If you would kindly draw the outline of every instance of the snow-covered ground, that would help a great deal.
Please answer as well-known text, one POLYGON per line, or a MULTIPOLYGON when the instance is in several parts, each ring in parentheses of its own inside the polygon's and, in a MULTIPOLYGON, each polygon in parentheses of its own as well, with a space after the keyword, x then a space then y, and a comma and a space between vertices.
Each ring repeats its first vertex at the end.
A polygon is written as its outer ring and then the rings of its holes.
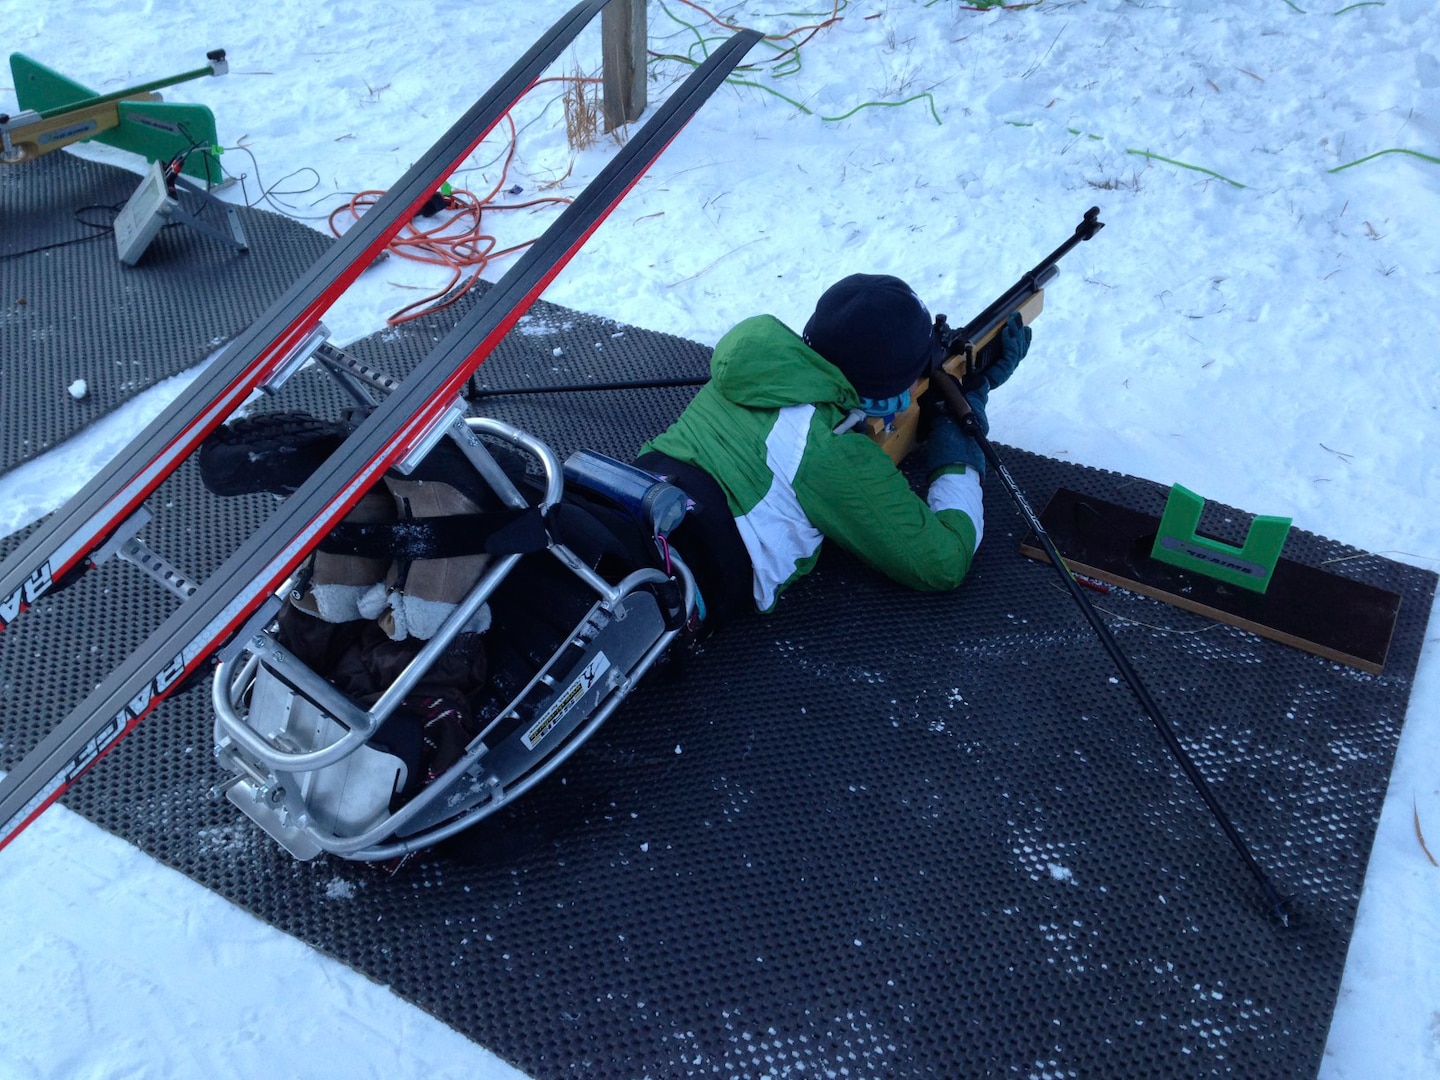
MULTIPOLYGON (((1413 564, 1440 570, 1440 372, 1440 23, 1432 0, 1216 0, 1203 4, 1047 0, 1025 9, 983 11, 948 0, 856 0, 788 57, 795 38, 756 48, 759 68, 717 95, 545 295, 557 303, 712 344, 737 319, 766 310, 798 327, 825 285, 851 271, 895 272, 961 322, 1070 233, 1087 206, 1100 204, 1107 229, 1067 257, 1026 363, 990 406, 996 438, 1049 456, 1183 484, 1200 493, 1413 564)), ((514 1071, 385 990, 278 933, 58 807, 0 856, 1 996, 0 1077, 155 1076, 508 1076, 514 1071)), ((0 3, 0 41, 103 92, 197 66, 207 48, 226 47, 233 72, 165 92, 215 109, 228 170, 246 175, 242 196, 316 224, 357 190, 386 187, 568 6, 563 0, 517 3, 164 5, 116 0, 27 3, 0 3)), ((1440 622, 1432 619, 1363 895, 1322 1073, 1326 1079, 1440 1076, 1440 876, 1417 841, 1417 819, 1440 852, 1440 622)), ((578 154, 567 145, 558 84, 542 84, 516 113, 519 146, 508 181, 529 195, 574 193, 614 150, 606 138, 578 154)), ((133 429, 133 419, 117 421, 0 480, 0 532, 7 533, 53 507, 133 429)), ((386 314, 445 281, 444 273, 393 259, 368 274, 326 319, 341 343, 377 331, 386 314)), ((649 4, 652 50, 691 55, 722 31, 684 0, 649 4)), ((823 20, 754 1, 722 9, 726 19, 780 35, 823 20)), ((497 182, 505 141, 485 144, 455 182, 481 193, 497 182)), ((554 210, 492 216, 503 244, 536 235, 554 210)), ((599 32, 591 31, 554 75, 595 72, 599 32)), ((656 61, 649 90, 657 102, 685 71, 677 61, 656 61)), ((134 167, 135 160, 100 147, 81 152, 134 167)), ((13 92, 0 74, 0 110, 14 109, 13 92)), ((158 410, 164 387, 134 408, 158 410)))

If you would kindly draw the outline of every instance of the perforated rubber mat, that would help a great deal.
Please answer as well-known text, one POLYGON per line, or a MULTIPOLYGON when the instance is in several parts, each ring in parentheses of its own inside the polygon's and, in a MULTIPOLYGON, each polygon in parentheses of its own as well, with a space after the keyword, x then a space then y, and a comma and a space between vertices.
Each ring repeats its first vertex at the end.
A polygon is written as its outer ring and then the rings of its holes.
POLYGON ((140 182, 136 173, 84 160, 60 151, 21 165, 0 167, 0 473, 50 449, 143 390, 200 362, 255 319, 330 245, 328 236, 275 214, 237 208, 250 250, 242 253, 187 226, 165 227, 133 268, 120 265, 110 223, 140 182), (82 379, 87 392, 77 399, 69 390, 82 379))
MULTIPOLYGON (((1435 586, 1435 576, 1308 534, 1293 534, 1286 554, 1404 594, 1386 674, 1373 677, 1123 591, 1096 601, 1263 866, 1300 901, 1296 926, 1270 921, 1255 882, 1182 775, 1048 568, 1016 554, 1024 526, 997 483, 986 494, 987 535, 968 582, 954 595, 913 595, 830 549, 772 617, 745 620, 653 676, 563 770, 512 808, 394 873, 334 860, 297 864, 209 789, 223 777, 212 761, 207 689, 197 687, 166 703, 69 795, 68 805, 261 917, 378 980, 536 1077, 1311 1077, 1319 1066, 1368 857, 1435 586)), ((62 594, 47 597, 0 639, 0 759, 14 763, 172 603, 109 563, 62 594)), ((541 304, 480 371, 490 386, 700 374, 703 347, 541 304)), ((486 412, 526 426, 565 452, 585 445, 624 456, 683 408, 688 390, 488 399, 486 412)), ((273 502, 207 498, 188 467, 157 496, 182 512, 158 515, 146 539, 192 573, 207 574, 273 502)), ((1037 507, 1061 484, 1158 514, 1161 486, 1000 448, 1037 507)), ((444 328, 419 324, 360 342, 352 351, 401 372, 444 328)), ((307 371, 277 404, 332 411, 340 400, 307 371)), ((1214 506, 1205 531, 1232 538, 1240 519, 1214 506)))

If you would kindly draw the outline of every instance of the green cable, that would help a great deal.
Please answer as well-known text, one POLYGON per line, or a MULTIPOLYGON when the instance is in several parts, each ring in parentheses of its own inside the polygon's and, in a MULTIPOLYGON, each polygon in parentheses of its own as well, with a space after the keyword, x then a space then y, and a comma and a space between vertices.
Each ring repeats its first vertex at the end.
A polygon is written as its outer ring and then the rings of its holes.
POLYGON ((817 114, 813 109, 769 86, 735 76, 731 76, 727 81, 733 85, 748 87, 770 93, 791 105, 806 115, 815 116, 823 122, 838 122, 848 118, 863 109, 877 107, 899 107, 923 98, 929 102, 931 114, 938 126, 943 126, 934 103, 933 97, 928 91, 899 101, 871 101, 862 103, 844 113, 837 116, 828 116, 817 114))
MULTIPOLYGON (((792 52, 793 56, 782 64, 772 69, 771 73, 773 77, 786 77, 797 73, 801 67, 799 48, 792 43, 784 46, 767 36, 762 39, 762 43, 778 53, 792 52)), ((685 20, 670 10, 668 6, 662 3, 661 10, 675 22, 691 32, 697 38, 696 43, 702 50, 702 58, 709 56, 708 43, 714 41, 722 41, 723 37, 717 36, 708 38, 704 37, 697 24, 685 20)), ((819 17, 819 13, 781 13, 793 17, 819 17)), ((782 40, 790 42, 790 35, 786 35, 782 40)), ((848 0, 840 8, 848 7, 848 0)), ((689 53, 693 57, 694 45, 689 53)), ((672 55, 663 58, 677 59, 672 55)), ((748 68, 756 65, 742 65, 748 68)))
MULTIPOLYGON (((820 121, 839 122, 866 108, 883 107, 899 107, 924 98, 928 102, 931 114, 937 125, 944 126, 931 93, 923 92, 899 101, 866 101, 837 116, 819 116, 820 121)), ((731 84, 765 91, 781 99, 807 115, 819 115, 799 101, 769 86, 732 74, 726 81, 731 84)), ((661 10, 675 22, 691 32, 697 38, 691 48, 701 47, 704 56, 709 56, 707 42, 724 40, 720 37, 706 38, 695 24, 679 17, 662 2, 661 10)), ((792 51, 793 59, 771 72, 772 76, 778 78, 791 76, 801 69, 799 49, 792 44, 783 49, 778 44, 766 40, 777 51, 792 51)), ((668 60, 698 67, 700 62, 691 55, 681 55, 674 53, 651 53, 651 61, 668 60)), ((785 13, 794 17, 818 17, 809 13, 785 13)), ((849 7, 847 1, 841 7, 849 7)), ((789 40, 789 34, 783 40, 789 40)))
MULTIPOLYGON (((1199 172, 1224 181, 1238 188, 1245 188, 1245 185, 1210 169, 1185 163, 1147 151, 1127 149, 1125 153, 1162 162, 1185 169, 1199 172)), ((1075 136, 1095 141, 1104 141, 1104 136, 1086 132, 1074 127, 1066 127, 1066 131, 1075 136)), ((1007 125, 1027 128, 1036 126, 1035 122, 1015 121, 1006 121, 1007 125)))
MULTIPOLYGON (((1399 154, 1411 156, 1433 164, 1440 164, 1440 158, 1408 148, 1389 148, 1371 154, 1351 162, 1327 170, 1331 175, 1389 154, 1399 154)), ((1211 170, 1181 162, 1146 151, 1127 149, 1126 153, 1167 163, 1178 167, 1201 172, 1241 188, 1247 186, 1211 170)), ((1103 142, 1103 137, 1092 133, 1086 133, 1072 126, 1065 129, 1073 135, 1103 142)), ((1023 127, 1035 127, 1034 122, 1006 121, 1010 126, 1023 127)))
POLYGON ((838 116, 821 116, 820 120, 834 122, 846 119, 862 109, 876 107, 899 107, 924 98, 928 103, 933 118, 938 126, 943 126, 934 102, 933 96, 928 92, 923 92, 898 101, 872 101, 861 103, 845 113, 838 116))
MULTIPOLYGON (((675 22, 692 33, 696 39, 695 44, 705 50, 705 39, 696 25, 681 18, 671 11, 667 5, 660 3, 661 11, 675 22)), ((708 57, 708 51, 704 54, 708 57)))
MULTIPOLYGON (((1359 2, 1348 5, 1329 14, 1333 17, 1361 7, 1370 6, 1385 6, 1384 0, 1361 0, 1359 2)), ((1302 14, 1308 14, 1308 10, 1300 8, 1290 0, 1283 0, 1293 11, 1302 14)))
POLYGON ((1157 160, 1178 167, 1202 173, 1224 181, 1238 188, 1245 189, 1246 185, 1206 168, 1185 163, 1146 151, 1127 149, 1125 153, 1143 157, 1150 160, 1157 160))
MULTIPOLYGON (((790 56, 778 64, 771 60, 770 75, 775 78, 784 78, 798 74, 802 68, 800 48, 794 44, 790 44, 782 48, 778 42, 773 42, 768 39, 763 39, 763 43, 772 47, 780 54, 789 52, 790 56)), ((784 40, 789 41, 788 37, 784 40)))
MULTIPOLYGON (((1044 0, 1032 0, 1028 2, 1011 4, 1001 0, 972 0, 967 4, 961 5, 962 10, 980 11, 999 10, 1019 10, 1038 6, 1044 0)), ((927 8, 934 6, 940 0, 928 0, 923 6, 927 8)))
POLYGON ((1413 156, 1432 163, 1440 164, 1440 158, 1405 148, 1393 148, 1380 151, 1338 167, 1327 170, 1332 174, 1372 160, 1388 154, 1401 154, 1413 156))

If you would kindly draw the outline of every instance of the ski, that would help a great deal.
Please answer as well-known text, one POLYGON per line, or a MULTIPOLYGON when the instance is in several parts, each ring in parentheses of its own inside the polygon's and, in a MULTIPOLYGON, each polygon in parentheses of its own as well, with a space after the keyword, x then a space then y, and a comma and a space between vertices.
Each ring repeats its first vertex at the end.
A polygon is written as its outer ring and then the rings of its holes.
POLYGON ((465 382, 762 35, 754 31, 741 31, 726 41, 682 84, 501 279, 403 381, 390 393, 315 473, 62 722, 0 782, 0 849, 12 840, 241 629, 388 467, 422 453, 457 411, 465 382))
POLYGON ((253 391, 283 371, 315 336, 321 318, 342 292, 372 263, 438 187, 473 151, 609 0, 585 0, 561 18, 413 165, 397 183, 256 321, 223 349, 219 357, 111 462, 0 564, 0 632, 38 598, 89 569, 94 555, 125 520, 253 391))

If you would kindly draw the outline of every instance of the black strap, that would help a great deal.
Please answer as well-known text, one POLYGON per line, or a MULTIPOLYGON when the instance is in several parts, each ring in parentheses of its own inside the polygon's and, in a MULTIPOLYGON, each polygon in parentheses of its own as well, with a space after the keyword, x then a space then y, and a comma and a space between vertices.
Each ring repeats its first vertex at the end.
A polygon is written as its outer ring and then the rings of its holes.
POLYGON ((341 521, 318 545, 320 551, 330 554, 403 561, 431 560, 484 554, 491 555, 521 554, 544 550, 550 543, 545 521, 538 507, 410 519, 387 523, 354 523, 341 521))
POLYGON ((741 614, 754 611, 753 570, 749 555, 720 484, 706 470, 652 450, 636 459, 636 465, 664 478, 685 492, 696 505, 670 535, 670 542, 692 571, 706 609, 705 633, 712 633, 741 614))

